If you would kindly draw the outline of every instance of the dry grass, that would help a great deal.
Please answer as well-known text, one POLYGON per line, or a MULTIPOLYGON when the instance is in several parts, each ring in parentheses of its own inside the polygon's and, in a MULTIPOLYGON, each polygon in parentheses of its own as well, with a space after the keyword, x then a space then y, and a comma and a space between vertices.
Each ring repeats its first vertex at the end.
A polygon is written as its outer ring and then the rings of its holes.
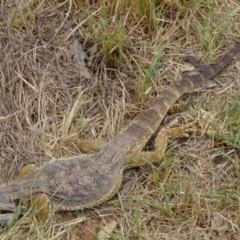
MULTIPOLYGON (((15 178, 19 170, 28 163, 35 163, 40 166, 49 159, 79 154, 75 144, 75 139, 104 138, 111 139, 137 115, 149 106, 152 99, 172 82, 181 77, 180 70, 185 63, 184 56, 190 53, 198 57, 203 57, 204 63, 212 62, 227 51, 235 42, 240 41, 240 13, 238 0, 222 1, 199 0, 165 1, 113 1, 107 0, 91 1, 69 0, 63 1, 29 0, 13 1, 13 5, 2 0, 0 19, 0 101, 0 182, 3 183, 15 178), (70 49, 75 38, 82 44, 86 52, 97 43, 97 51, 88 69, 93 77, 85 79, 74 63, 70 49)), ((224 125, 228 119, 228 111, 224 109, 224 115, 220 115, 218 106, 227 101, 230 108, 235 104, 239 104, 240 79, 239 74, 239 64, 234 61, 216 77, 217 85, 214 89, 203 89, 183 96, 171 109, 166 122, 178 117, 187 121, 191 118, 197 118, 196 132, 188 138, 172 140, 163 162, 158 166, 149 165, 143 168, 130 171, 124 180, 122 188, 117 196, 108 202, 97 208, 80 212, 54 214, 47 224, 42 226, 33 221, 29 223, 24 217, 12 227, 0 230, 0 239, 79 239, 79 224, 82 220, 80 216, 84 215, 87 224, 94 222, 104 227, 116 219, 117 225, 110 239, 240 239, 240 204, 239 173, 240 155, 239 125, 240 113, 234 108, 238 115, 234 116, 235 122, 224 125), (231 140, 224 138, 225 134, 231 136, 231 140), (213 136, 217 132, 218 139, 213 136)))

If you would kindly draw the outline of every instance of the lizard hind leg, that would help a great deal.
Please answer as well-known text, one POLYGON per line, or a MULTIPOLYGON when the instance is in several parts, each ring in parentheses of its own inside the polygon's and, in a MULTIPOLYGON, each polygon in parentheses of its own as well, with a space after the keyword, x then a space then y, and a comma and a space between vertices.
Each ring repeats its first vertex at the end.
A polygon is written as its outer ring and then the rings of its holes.
MULTIPOLYGON (((35 196, 32 196, 27 205, 27 212, 32 214, 35 215, 38 222, 45 223, 48 218, 49 218, 51 211, 51 207, 50 203, 49 198, 46 194, 42 193, 35 196)), ((37 170, 35 164, 28 164, 21 169, 17 177, 17 179, 27 176, 37 170)))
POLYGON ((158 163, 164 156, 167 146, 168 137, 169 138, 173 138, 187 136, 189 132, 195 132, 195 130, 192 126, 197 122, 195 121, 192 122, 179 127, 171 127, 163 128, 158 134, 155 140, 155 150, 153 151, 137 151, 137 149, 133 149, 129 154, 126 159, 125 166, 126 164, 126 168, 128 168, 136 166, 140 166, 144 165, 149 161, 152 163, 158 163))

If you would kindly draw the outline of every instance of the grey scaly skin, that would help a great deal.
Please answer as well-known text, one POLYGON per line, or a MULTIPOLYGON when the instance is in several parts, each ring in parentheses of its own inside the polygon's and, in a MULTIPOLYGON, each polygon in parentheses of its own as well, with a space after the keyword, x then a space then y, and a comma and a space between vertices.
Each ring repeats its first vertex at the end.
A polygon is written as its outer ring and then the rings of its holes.
MULTIPOLYGON (((0 215, 0 225, 5 226, 9 224, 16 206, 14 201, 23 197, 31 198, 32 195, 44 193, 49 196, 49 198, 54 207, 54 211, 67 210, 76 210, 80 209, 91 208, 105 202, 118 192, 122 182, 122 172, 126 166, 135 166, 139 165, 137 161, 131 163, 131 158, 136 152, 140 153, 144 146, 148 141, 156 130, 167 112, 174 102, 181 96, 188 91, 192 91, 205 84, 207 80, 211 78, 229 63, 231 59, 240 52, 240 43, 238 43, 215 64, 207 68, 205 67, 201 73, 192 77, 186 77, 180 81, 172 84, 169 88, 163 91, 155 100, 148 109, 138 116, 126 130, 97 153, 93 154, 80 155, 73 157, 53 160, 47 163, 38 170, 24 177, 0 186, 0 210, 7 213, 0 215)), ((157 148, 160 152, 157 159, 162 158, 165 150, 165 139, 160 141, 164 146, 162 150, 160 144, 157 148)))

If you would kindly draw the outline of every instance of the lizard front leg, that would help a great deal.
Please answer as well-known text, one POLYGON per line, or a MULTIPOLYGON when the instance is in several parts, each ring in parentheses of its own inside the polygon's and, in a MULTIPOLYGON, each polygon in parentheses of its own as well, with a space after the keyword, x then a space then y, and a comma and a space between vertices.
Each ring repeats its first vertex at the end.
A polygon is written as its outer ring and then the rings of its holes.
POLYGON ((106 146, 107 143, 108 142, 102 139, 98 140, 99 139, 92 139, 90 140, 78 140, 77 143, 77 147, 82 151, 80 152, 87 153, 94 153, 98 152, 106 146))

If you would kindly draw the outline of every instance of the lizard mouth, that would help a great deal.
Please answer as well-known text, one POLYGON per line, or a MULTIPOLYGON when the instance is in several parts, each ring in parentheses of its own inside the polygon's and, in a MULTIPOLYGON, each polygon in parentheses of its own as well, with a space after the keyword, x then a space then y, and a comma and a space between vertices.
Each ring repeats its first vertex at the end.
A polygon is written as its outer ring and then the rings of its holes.
POLYGON ((15 204, 5 202, 7 203, 4 202, 1 202, 0 205, 0 213, 5 212, 14 212, 16 209, 17 208, 15 204))
POLYGON ((4 213, 8 213, 13 212, 16 210, 16 206, 13 204, 7 204, 1 203, 0 206, 0 214, 4 213))

